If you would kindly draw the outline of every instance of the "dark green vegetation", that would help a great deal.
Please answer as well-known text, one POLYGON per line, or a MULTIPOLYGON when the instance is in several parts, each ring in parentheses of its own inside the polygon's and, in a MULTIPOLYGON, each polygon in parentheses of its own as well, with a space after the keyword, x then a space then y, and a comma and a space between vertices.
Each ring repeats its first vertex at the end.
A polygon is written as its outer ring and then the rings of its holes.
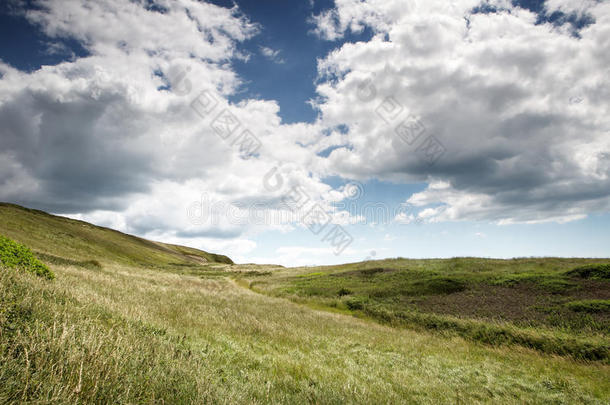
POLYGON ((6 268, 15 268, 27 271, 42 277, 49 279, 54 279, 54 274, 49 269, 49 268, 38 260, 27 247, 1 235, 0 236, 0 264, 6 268))
POLYGON ((607 340, 607 299, 600 294, 607 282, 601 261, 556 259, 503 261, 464 259, 420 261, 391 260, 332 267, 291 269, 265 265, 235 265, 210 261, 216 257, 197 250, 151 242, 80 222, 4 204, 0 209, 0 232, 29 247, 55 274, 55 281, 32 274, 26 267, 0 265, 0 403, 223 403, 227 404, 298 403, 342 404, 347 403, 551 403, 598 404, 610 401, 610 371, 603 350, 607 340), (529 320, 518 310, 498 311, 510 294, 491 299, 500 291, 519 292, 510 307, 521 308, 517 301, 533 300, 533 311, 547 315, 529 320), (539 307, 559 313, 557 321, 539 307))
POLYGON ((203 263, 219 263, 232 264, 231 259, 222 255, 214 254, 191 248, 155 242, 122 233, 111 229, 100 227, 81 221, 50 215, 44 212, 25 208, 12 204, 0 203, 0 234, 24 243, 37 253, 41 253, 40 257, 58 265, 63 260, 80 262, 87 266, 108 263, 119 263, 127 265, 163 268, 181 268, 192 266, 196 267, 203 263))
POLYGON ((601 279, 610 280, 610 264, 588 264, 590 265, 581 266, 567 272, 567 275, 577 277, 588 279, 601 279))
POLYGON ((503 260, 468 258, 455 258, 444 260, 417 260, 395 259, 310 269, 297 269, 285 272, 278 272, 266 278, 248 279, 254 290, 323 308, 350 312, 389 324, 444 334, 455 334, 469 339, 494 345, 516 344, 554 354, 567 355, 582 359, 608 361, 610 354, 610 314, 608 307, 610 292, 609 266, 605 260, 540 258, 503 260))

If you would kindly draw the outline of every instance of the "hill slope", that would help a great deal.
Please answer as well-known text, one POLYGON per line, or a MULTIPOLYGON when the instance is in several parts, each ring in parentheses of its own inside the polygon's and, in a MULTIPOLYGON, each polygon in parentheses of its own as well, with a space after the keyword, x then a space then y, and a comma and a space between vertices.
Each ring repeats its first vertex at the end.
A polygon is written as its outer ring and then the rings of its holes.
MULTIPOLYGON (((393 282, 373 279, 383 276, 407 277, 400 272, 362 271, 361 266, 381 266, 383 262, 347 265, 343 268, 316 268, 286 269, 261 265, 201 265, 190 254, 206 259, 206 252, 151 242, 80 222, 4 204, 0 208, 0 232, 34 249, 46 258, 56 278, 52 280, 0 264, 0 403, 217 403, 221 404, 304 403, 334 404, 351 403, 535 403, 598 404, 610 401, 610 366, 602 361, 591 362, 529 350, 516 345, 494 347, 453 335, 382 325, 370 319, 316 310, 287 299, 261 294, 247 288, 257 279, 256 288, 290 288, 297 299, 303 287, 322 293, 309 279, 329 272, 351 290, 354 299, 369 284, 378 291, 396 287, 393 282), (103 269, 96 268, 96 259, 102 263, 103 269)), ((578 276, 604 276, 603 268, 578 267, 578 276)), ((456 277, 450 269, 429 268, 456 277)), ((387 262, 384 267, 404 265, 400 262, 387 262)), ((334 290, 339 284, 323 283, 334 290)))
POLYGON ((513 259, 454 258, 450 259, 391 259, 312 268, 294 268, 262 275, 243 274, 241 282, 255 291, 323 309, 372 318, 382 323, 445 334, 451 334, 492 345, 515 344, 549 353, 567 355, 586 360, 610 360, 610 265, 608 259, 558 258, 527 258, 513 259))
POLYGON ((197 249, 151 241, 107 228, 96 226, 82 221, 51 215, 42 211, 25 208, 14 204, 0 203, 0 234, 8 237, 26 245, 38 254, 41 259, 59 264, 75 261, 83 264, 100 263, 113 263, 137 266, 153 267, 195 265, 206 263, 219 263, 232 264, 231 259, 226 256, 206 252, 197 249))

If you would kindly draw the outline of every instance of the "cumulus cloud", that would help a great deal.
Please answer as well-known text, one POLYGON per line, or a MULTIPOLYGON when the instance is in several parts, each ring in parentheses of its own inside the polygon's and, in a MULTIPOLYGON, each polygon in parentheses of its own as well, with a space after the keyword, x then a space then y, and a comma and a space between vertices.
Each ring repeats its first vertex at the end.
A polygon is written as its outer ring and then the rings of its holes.
MULTIPOLYGON (((322 11, 321 13, 313 16, 310 19, 314 27, 312 32, 325 40, 334 41, 343 37, 348 30, 354 33, 360 33, 368 26, 378 28, 386 26, 382 11, 390 12, 391 10, 379 0, 367 1, 362 2, 353 0, 335 0, 336 7, 332 9, 322 11)), ((405 8, 404 2, 401 4, 394 4, 394 7, 405 8)))
MULTIPOLYGON (((369 1, 337 0, 337 7, 316 19, 318 33, 331 39, 368 25, 375 33, 371 41, 345 44, 319 62, 320 81, 316 104, 327 127, 345 126, 348 135, 336 144, 325 163, 328 172, 357 179, 377 178, 408 183, 425 181, 430 184, 426 190, 411 197, 407 202, 420 208, 419 215, 429 221, 458 220, 479 220, 503 223, 556 221, 563 222, 581 218, 592 212, 608 212, 610 208, 609 158, 610 154, 610 105, 609 56, 605 50, 610 40, 610 4, 606 2, 583 2, 578 10, 568 7, 569 2, 549 1, 544 13, 557 11, 586 13, 592 24, 583 24, 575 35, 573 24, 547 19, 507 1, 489 1, 483 8, 478 1, 435 2, 421 1, 369 1)), ((404 214, 398 221, 410 222, 415 219, 404 214)))
MULTIPOLYGON (((0 61, 0 199, 70 215, 148 237, 212 249, 245 258, 256 246, 251 237, 261 230, 285 231, 304 226, 299 215, 285 205, 286 196, 304 195, 309 206, 319 205, 333 223, 345 225, 361 222, 362 218, 332 208, 346 197, 343 189, 330 187, 323 179, 334 175, 361 181, 374 178, 402 183, 427 183, 429 187, 404 201, 412 209, 398 214, 395 222, 412 223, 464 220, 494 221, 498 223, 568 221, 610 209, 610 70, 610 6, 607 2, 548 0, 544 6, 544 18, 507 0, 473 1, 336 0, 336 7, 311 18, 314 32, 326 40, 341 40, 347 32, 358 33, 371 29, 371 40, 344 44, 318 61, 317 99, 311 102, 321 113, 314 123, 281 124, 278 102, 251 98, 233 104, 227 101, 243 84, 231 65, 235 59, 248 60, 238 45, 261 31, 235 6, 229 9, 194 0, 124 1, 40 0, 22 15, 50 38, 49 52, 67 52, 61 45, 66 38, 79 43, 86 52, 56 65, 25 73, 0 61), (203 219, 209 206, 220 208, 203 219), (253 142, 245 146, 246 133, 253 142)), ((294 249, 275 252, 286 262, 299 261, 294 249)), ((279 63, 279 50, 261 47, 260 54, 279 63)), ((327 248, 309 254, 328 254, 327 248)))
MULTIPOLYGON (((286 210, 279 205, 283 196, 298 184, 314 201, 328 200, 323 207, 328 210, 337 193, 322 182, 319 174, 310 170, 321 166, 312 146, 323 136, 317 124, 282 125, 276 101, 248 99, 235 104, 226 100, 242 83, 231 67, 231 60, 244 57, 237 44, 257 34, 259 27, 249 21, 236 6, 230 9, 192 0, 150 2, 113 0, 81 1, 39 0, 36 7, 24 12, 26 18, 52 39, 76 39, 86 50, 88 55, 31 72, 22 72, 0 61, 0 193, 0 199, 85 219, 149 237, 175 238, 198 243, 206 240, 216 246, 226 246, 228 240, 245 240, 265 224, 235 222, 219 213, 208 222, 188 216, 188 210, 205 196, 235 212, 254 202, 261 202, 272 212, 286 210), (262 179, 275 167, 282 169, 284 187, 268 191, 262 179), (233 133, 223 132, 229 126, 221 119, 231 117, 239 124, 233 133), (206 115, 205 100, 212 100, 215 108, 206 115), (242 136, 247 133, 254 143, 245 146, 242 136)), ((271 229, 289 226, 294 218, 270 225, 271 229)), ((253 243, 243 242, 240 249, 253 243)))
POLYGON ((222 63, 235 55, 235 42, 254 34, 252 25, 233 11, 198 2, 171 2, 163 12, 149 10, 135 2, 105 1, 93 3, 73 1, 68 2, 40 1, 39 9, 27 11, 26 16, 50 37, 68 37, 78 39, 91 52, 90 56, 53 66, 45 66, 32 73, 20 72, 5 64, 0 65, 3 76, 0 88, 0 115, 2 123, 2 164, 26 169, 22 176, 31 178, 28 193, 3 187, 2 198, 30 204, 41 200, 50 206, 45 207, 57 212, 98 208, 120 208, 122 197, 131 193, 148 191, 151 179, 169 177, 179 180, 202 174, 210 166, 216 167, 231 161, 230 157, 222 158, 222 146, 216 137, 203 134, 187 99, 159 89, 165 84, 161 73, 180 63, 190 70, 189 80, 203 82, 208 87, 230 92, 239 82, 234 73, 222 63), (208 152, 192 156, 193 146, 208 152), (199 158, 200 165, 184 164, 194 158, 199 158), (206 148, 201 147, 201 138, 207 138, 206 148), (171 137, 171 144, 163 143, 164 137, 171 137))

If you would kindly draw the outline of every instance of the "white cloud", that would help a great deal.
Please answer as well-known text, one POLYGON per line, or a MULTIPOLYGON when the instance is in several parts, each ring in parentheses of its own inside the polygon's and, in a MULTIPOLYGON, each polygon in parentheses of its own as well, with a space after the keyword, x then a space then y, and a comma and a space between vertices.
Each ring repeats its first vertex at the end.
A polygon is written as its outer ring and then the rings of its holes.
MULTIPOLYGON (((316 34, 333 41, 369 27, 374 34, 372 40, 346 44, 319 61, 318 99, 313 102, 322 115, 315 123, 282 124, 276 101, 248 99, 233 105, 225 100, 243 84, 231 66, 231 60, 247 58, 237 45, 261 30, 236 8, 229 9, 193 0, 159 1, 161 8, 151 9, 146 1, 102 0, 98 2, 46 0, 25 16, 54 40, 73 37, 83 45, 89 55, 27 73, 0 63, 0 199, 74 216, 146 236, 213 249, 244 258, 255 250, 254 234, 263 230, 288 231, 302 225, 280 203, 295 186, 332 216, 332 223, 345 225, 361 222, 363 218, 333 211, 332 203, 341 201, 346 195, 321 181, 332 174, 359 180, 374 178, 406 183, 429 183, 429 187, 407 199, 418 211, 400 212, 394 220, 404 223, 473 220, 507 223, 565 222, 610 209, 610 85, 609 80, 610 6, 607 2, 548 0, 546 9, 590 15, 596 22, 581 29, 578 38, 567 25, 536 24, 537 16, 505 0, 489 2, 498 12, 471 14, 480 1, 463 0, 451 2, 380 0, 336 0, 336 8, 313 17, 316 34), (263 145, 254 153, 246 154, 233 144, 234 137, 224 140, 210 127, 211 120, 226 108, 241 122, 238 133, 247 128, 263 145), (393 130, 405 118, 421 124, 424 138, 433 134, 447 151, 431 166, 420 139, 405 143, 393 130), (218 215, 216 221, 202 222, 186 213, 205 196, 226 206, 232 215, 218 215), (214 93, 217 104, 213 114, 202 118, 190 106, 203 89, 214 93), (261 204, 265 215, 280 219, 240 221, 251 205, 261 204), (399 118, 386 124, 394 111, 400 111, 399 118), (391 95, 398 104, 381 104, 391 95), (317 154, 332 149, 327 159, 317 154)), ((328 259, 329 250, 295 249, 278 251, 279 262, 313 264, 309 257, 328 259)), ((262 46, 261 55, 280 62, 280 51, 262 46)), ((362 259, 352 250, 337 260, 362 259)))
POLYGON ((575 13, 580 15, 588 11, 596 6, 597 0, 576 0, 578 1, 570 0, 547 0, 545 3, 545 7, 551 12, 560 11, 568 14, 571 13, 575 13))
MULTIPOLYGON (((255 35, 259 29, 235 8, 228 9, 197 1, 186 0, 157 2, 163 7, 149 10, 146 2, 125 2, 121 0, 77 1, 44 0, 38 9, 28 11, 26 16, 52 38, 74 38, 82 43, 89 55, 27 73, 0 62, 0 199, 79 217, 141 235, 197 243, 208 240, 214 247, 231 240, 246 240, 259 231, 269 229, 287 230, 296 220, 285 216, 274 222, 246 221, 220 214, 206 223, 191 219, 186 210, 206 195, 238 216, 244 213, 242 207, 260 203, 268 217, 281 212, 280 202, 293 186, 299 185, 313 201, 320 201, 329 213, 338 194, 321 181, 322 158, 315 155, 315 143, 324 136, 318 124, 282 125, 276 101, 249 99, 232 105, 225 99, 242 84, 228 61, 243 57, 236 44, 255 35), (212 128, 212 120, 226 108, 241 122, 236 133, 224 141, 212 128), (205 90, 212 94, 217 104, 210 116, 200 117, 190 105, 205 90), (240 151, 236 137, 246 129, 260 141, 261 147, 250 157, 240 151), (262 181, 274 166, 281 167, 283 186, 270 192, 262 181)), ((332 216, 337 223, 351 222, 342 212, 332 216)))
POLYGON ((386 21, 384 14, 391 13, 400 9, 406 9, 410 6, 402 2, 399 4, 382 0, 362 1, 358 0, 336 0, 334 9, 326 10, 319 14, 312 16, 310 20, 314 25, 312 32, 321 38, 332 41, 342 38, 347 30, 355 33, 361 33, 367 25, 378 28, 385 27, 386 21))
MULTIPOLYGON (((336 140, 325 166, 330 173, 358 179, 377 178, 405 183, 428 182, 430 187, 407 201, 422 207, 417 217, 427 221, 478 220, 502 223, 555 221, 561 222, 584 218, 589 212, 610 212, 610 82, 608 53, 599 51, 610 42, 610 3, 586 2, 586 11, 595 22, 582 28, 575 37, 572 25, 537 24, 536 15, 507 1, 489 2, 498 12, 471 13, 478 1, 437 2, 413 1, 406 8, 401 0, 337 1, 337 7, 316 19, 318 33, 330 40, 369 25, 375 34, 370 41, 344 44, 318 63, 321 81, 317 89, 320 96, 316 103, 322 114, 322 124, 330 128, 342 125, 348 128, 348 135, 336 140), (438 160, 430 159, 427 147, 431 141, 440 141, 439 151, 445 151, 438 160), (402 139, 395 130, 403 120, 402 139)), ((403 214, 395 219, 400 222, 412 222, 416 214, 403 214)), ((548 4, 550 11, 565 8, 567 1, 548 4)))
POLYGON ((332 262, 341 263, 352 261, 359 261, 364 259, 365 253, 356 250, 350 247, 346 248, 339 257, 335 255, 332 247, 317 247, 295 246, 284 246, 276 249, 273 256, 269 257, 253 257, 252 261, 256 263, 274 263, 290 267, 311 266, 324 264, 328 264, 332 262))
POLYGON ((275 63, 281 64, 285 64, 285 60, 280 56, 280 52, 279 50, 275 50, 271 48, 263 46, 261 46, 260 49, 261 54, 267 58, 275 63))

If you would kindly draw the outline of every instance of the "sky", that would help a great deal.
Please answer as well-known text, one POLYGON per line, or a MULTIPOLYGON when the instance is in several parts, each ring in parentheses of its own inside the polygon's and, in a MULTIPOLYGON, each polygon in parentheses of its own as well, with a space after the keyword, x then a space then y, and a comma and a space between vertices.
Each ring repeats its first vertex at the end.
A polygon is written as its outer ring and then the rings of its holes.
POLYGON ((229 255, 237 262, 273 263, 289 266, 329 264, 393 257, 439 257, 610 256, 610 2, 597 0, 480 1, 378 0, 229 1, 167 0, 5 0, 0 6, 0 200, 83 220, 152 239, 229 255))

